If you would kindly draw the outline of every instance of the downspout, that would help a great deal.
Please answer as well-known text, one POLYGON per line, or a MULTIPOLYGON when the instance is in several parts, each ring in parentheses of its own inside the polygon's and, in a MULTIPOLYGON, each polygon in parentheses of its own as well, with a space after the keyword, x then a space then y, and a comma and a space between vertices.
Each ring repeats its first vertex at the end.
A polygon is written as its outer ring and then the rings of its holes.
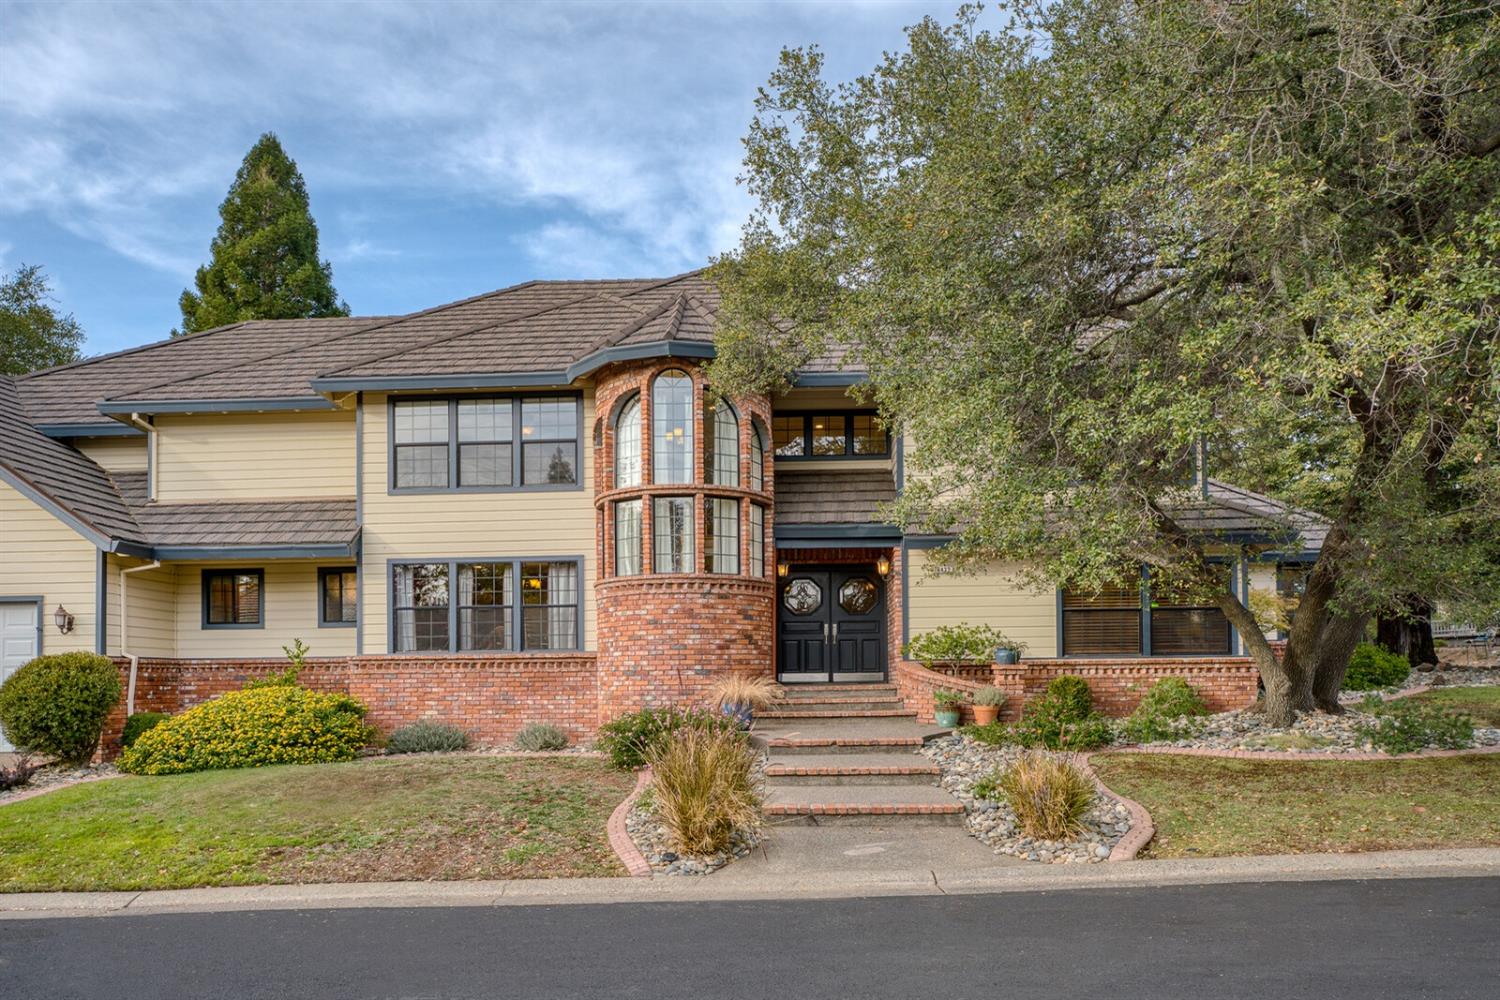
POLYGON ((135 697, 139 656, 128 652, 127 631, 127 574, 160 568, 161 564, 159 560, 154 560, 149 564, 121 570, 120 592, 120 613, 121 655, 127 657, 130 662, 127 691, 127 717, 135 712, 135 697))
POLYGON ((154 425, 149 421, 142 419, 139 413, 133 411, 128 418, 129 424, 144 432, 147 437, 147 500, 153 502, 156 498, 156 441, 154 425))

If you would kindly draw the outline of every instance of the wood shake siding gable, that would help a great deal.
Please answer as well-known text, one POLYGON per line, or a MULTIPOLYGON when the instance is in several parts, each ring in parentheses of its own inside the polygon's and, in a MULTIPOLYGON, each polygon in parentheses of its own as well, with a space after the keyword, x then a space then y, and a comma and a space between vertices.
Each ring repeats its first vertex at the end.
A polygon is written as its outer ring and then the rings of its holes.
POLYGON ((352 411, 335 410, 283 413, 239 413, 157 417, 157 469, 156 498, 161 503, 258 498, 354 497, 355 490, 355 419, 352 411))
POLYGON ((1027 590, 1017 579, 1019 565, 996 563, 976 573, 937 574, 930 572, 930 551, 912 547, 907 553, 907 627, 911 636, 941 626, 964 622, 991 626, 1002 630, 1008 637, 1027 643, 1029 657, 1050 657, 1056 652, 1056 597, 1054 592, 1035 593, 1027 590))
POLYGON ((42 653, 95 650, 98 565, 97 548, 69 526, 4 482, 0 482, 0 597, 44 597, 42 653), (52 621, 52 614, 60 604, 75 617, 72 631, 61 635, 52 621))
POLYGON ((578 442, 580 489, 492 492, 433 491, 429 492, 392 492, 389 475, 389 405, 387 393, 364 393, 361 419, 363 467, 361 490, 361 653, 389 653, 390 564, 457 559, 461 561, 570 559, 583 555, 579 597, 584 650, 596 649, 594 586, 596 570, 596 520, 591 429, 595 418, 592 387, 582 394, 582 434, 578 442))

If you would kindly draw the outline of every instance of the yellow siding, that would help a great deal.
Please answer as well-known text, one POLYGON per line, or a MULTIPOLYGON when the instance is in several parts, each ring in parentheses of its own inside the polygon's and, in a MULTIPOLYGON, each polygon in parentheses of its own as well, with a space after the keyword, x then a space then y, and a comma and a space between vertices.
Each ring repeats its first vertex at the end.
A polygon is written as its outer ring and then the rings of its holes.
POLYGON ((964 623, 988 625, 999 629, 1011 638, 1025 642, 1031 657, 1048 657, 1056 655, 1056 595, 1051 589, 1040 593, 1029 591, 1015 578, 1019 567, 1015 564, 993 564, 982 571, 971 574, 935 574, 928 571, 929 551, 914 548, 908 552, 908 628, 911 636, 943 625, 964 623))
POLYGON ((76 449, 108 471, 147 471, 147 439, 143 435, 135 437, 95 437, 75 439, 71 442, 76 449))
POLYGON ((114 656, 127 652, 139 656, 172 656, 176 655, 177 569, 171 564, 130 574, 125 585, 125 610, 128 620, 122 647, 121 570, 151 565, 148 560, 126 559, 111 555, 108 563, 107 652, 114 656))
POLYGON ((580 599, 586 649, 595 649, 594 581, 596 556, 592 442, 590 434, 594 419, 594 402, 591 390, 584 395, 584 439, 579 442, 583 489, 549 492, 389 494, 387 469, 388 421, 384 395, 366 396, 364 404, 364 450, 361 606, 365 653, 388 653, 388 560, 419 559, 545 557, 583 557, 580 599))
POLYGON ((312 412, 166 416, 157 418, 157 500, 164 503, 235 498, 353 497, 355 464, 354 413, 347 411, 318 411, 312 412))
MULTIPOLYGON (((1251 563, 1249 567, 1249 582, 1252 593, 1259 592, 1276 593, 1277 579, 1276 565, 1272 563, 1251 563)), ((1265 633, 1270 637, 1274 637, 1278 634, 1275 629, 1270 629, 1265 633)))
POLYGON ((354 653, 355 629, 346 627, 318 627, 318 567, 340 565, 336 560, 260 562, 243 560, 231 562, 175 563, 176 656, 187 658, 281 657, 283 647, 300 638, 314 656, 340 656, 354 653), (202 628, 202 571, 207 568, 256 568, 264 570, 263 628, 209 629, 202 628))
POLYGON ((97 594, 97 547, 6 483, 0 483, 0 596, 44 597, 44 623, 41 653, 94 650, 97 594), (52 622, 52 614, 59 604, 74 616, 74 628, 67 634, 60 633, 52 622))

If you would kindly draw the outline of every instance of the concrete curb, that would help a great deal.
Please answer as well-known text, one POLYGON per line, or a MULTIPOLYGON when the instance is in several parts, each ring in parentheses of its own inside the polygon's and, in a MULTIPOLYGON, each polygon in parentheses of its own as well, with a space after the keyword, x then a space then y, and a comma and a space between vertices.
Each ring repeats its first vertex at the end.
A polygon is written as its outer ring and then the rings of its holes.
POLYGON ((1091 759, 1095 754, 1087 753, 1081 755, 1079 759, 1083 769, 1093 780, 1097 789, 1104 795, 1125 806, 1130 816, 1131 824, 1130 831, 1115 844, 1106 860, 1110 862, 1135 861, 1138 855, 1155 835, 1154 823, 1145 807, 1136 801, 1120 794, 1107 786, 1092 765, 1091 759))
POLYGON ((610 845, 625 866, 632 878, 650 878, 654 875, 651 867, 628 833, 626 826, 626 820, 633 806, 650 782, 651 771, 648 765, 638 772, 636 786, 624 800, 614 809, 607 823, 607 831, 610 845))
POLYGON ((130 776, 122 773, 105 775, 97 775, 56 784, 43 788, 25 791, 14 794, 0 800, 0 807, 6 806, 32 799, 54 792, 84 784, 117 779, 130 776))
POLYGON ((1482 877, 1500 879, 1500 848, 1140 861, 1128 865, 1018 866, 978 869, 861 870, 769 876, 752 884, 710 876, 699 878, 598 878, 472 882, 432 882, 254 886, 135 892, 0 893, 0 920, 274 910, 310 910, 364 908, 487 907, 521 905, 726 902, 750 900, 803 900, 1103 889, 1114 890, 1168 886, 1302 881, 1482 877))

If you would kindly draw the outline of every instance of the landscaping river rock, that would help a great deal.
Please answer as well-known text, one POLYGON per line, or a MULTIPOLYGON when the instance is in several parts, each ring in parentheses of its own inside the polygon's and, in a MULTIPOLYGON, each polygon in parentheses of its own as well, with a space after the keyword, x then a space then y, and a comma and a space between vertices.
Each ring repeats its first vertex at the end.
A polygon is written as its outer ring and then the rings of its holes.
POLYGON ((1073 840, 1053 841, 1030 838, 1020 830, 1013 810, 1002 800, 977 799, 972 793, 975 782, 1011 765, 1026 752, 1016 747, 992 747, 961 735, 951 735, 928 742, 921 751, 942 769, 941 785, 962 802, 965 808, 965 825, 970 834, 999 853, 1041 863, 1095 863, 1107 860, 1115 844, 1131 830, 1130 814, 1123 805, 1101 794, 1083 818, 1083 831, 1073 840))

